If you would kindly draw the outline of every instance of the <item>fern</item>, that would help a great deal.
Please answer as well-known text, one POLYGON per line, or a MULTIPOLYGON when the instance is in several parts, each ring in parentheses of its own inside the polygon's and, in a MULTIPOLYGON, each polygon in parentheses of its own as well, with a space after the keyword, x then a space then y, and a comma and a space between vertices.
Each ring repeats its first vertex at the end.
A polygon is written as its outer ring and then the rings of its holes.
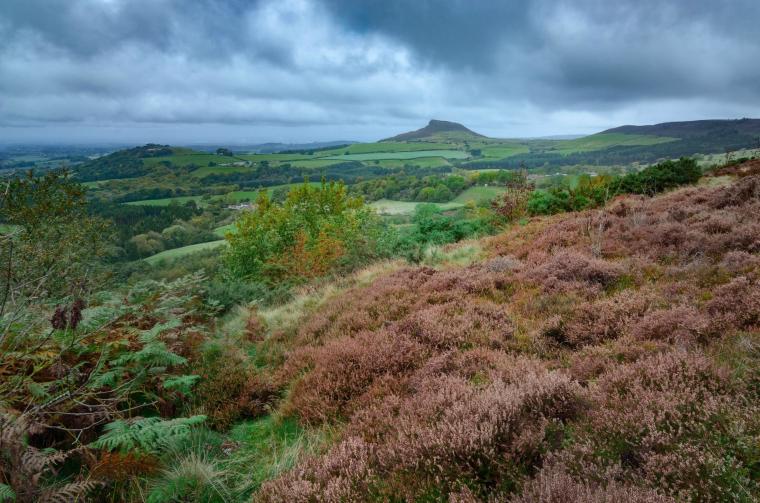
POLYGON ((100 481, 86 480, 82 480, 51 489, 42 494, 40 500, 49 503, 68 503, 74 501, 84 501, 86 495, 102 485, 100 481))
POLYGON ((115 387, 124 373, 124 368, 115 368, 99 374, 96 376, 91 378, 91 382, 90 387, 93 389, 97 389, 103 387, 115 387))
POLYGON ((0 483, 0 503, 8 501, 15 501, 16 497, 15 492, 11 488, 11 487, 5 484, 0 483))
POLYGON ((190 434, 192 426, 205 422, 206 416, 197 415, 191 417, 166 420, 157 417, 143 418, 131 421, 118 420, 106 425, 104 429, 105 433, 97 440, 90 444, 91 447, 111 451, 118 449, 122 452, 138 449, 150 453, 158 453, 164 450, 174 442, 183 439, 190 434))
POLYGON ((32 396, 37 399, 41 399, 45 400, 50 398, 50 395, 43 384, 35 382, 30 380, 27 384, 27 389, 32 396))
POLYGON ((155 341, 162 332, 174 329, 181 325, 181 321, 175 318, 165 323, 158 323, 148 330, 142 332, 139 337, 140 341, 144 343, 149 343, 155 341))
POLYGON ((124 366, 133 363, 145 368, 156 367, 164 367, 174 365, 181 365, 185 364, 187 360, 183 357, 169 351, 164 343, 160 342, 153 342, 146 345, 140 350, 136 352, 126 353, 117 358, 110 363, 114 366, 124 366))
POLYGON ((163 383, 164 388, 176 390, 185 395, 190 395, 192 386, 201 378, 197 375, 184 375, 180 376, 166 378, 163 383))

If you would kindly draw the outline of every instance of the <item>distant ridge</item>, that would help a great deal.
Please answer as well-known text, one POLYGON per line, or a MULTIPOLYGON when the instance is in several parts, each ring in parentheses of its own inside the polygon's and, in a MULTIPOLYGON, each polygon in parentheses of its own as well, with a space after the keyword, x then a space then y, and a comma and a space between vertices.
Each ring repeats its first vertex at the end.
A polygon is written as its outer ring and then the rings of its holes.
POLYGON ((454 122, 438 120, 429 120, 428 125, 418 130, 404 133, 380 141, 408 141, 449 137, 459 139, 480 139, 487 138, 486 136, 476 133, 461 124, 454 122))
POLYGON ((724 135, 728 134, 751 135, 760 135, 760 119, 743 118, 732 120, 703 120, 659 123, 661 124, 639 126, 627 125, 606 130, 601 133, 618 133, 663 136, 683 139, 699 137, 707 135, 724 135))

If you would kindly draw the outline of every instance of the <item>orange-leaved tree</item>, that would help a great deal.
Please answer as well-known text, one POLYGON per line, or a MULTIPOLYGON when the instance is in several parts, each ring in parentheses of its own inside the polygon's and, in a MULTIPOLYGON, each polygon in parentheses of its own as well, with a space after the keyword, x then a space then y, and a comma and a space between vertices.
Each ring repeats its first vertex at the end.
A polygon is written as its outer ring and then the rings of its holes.
POLYGON ((236 232, 227 236, 230 246, 226 259, 230 273, 241 277, 269 282, 302 280, 326 275, 335 270, 346 270, 384 254, 382 243, 387 231, 375 213, 358 198, 349 196, 343 183, 321 181, 320 185, 305 183, 291 189, 285 201, 281 205, 271 201, 266 191, 261 191, 257 199, 255 209, 243 214, 236 223, 236 232))

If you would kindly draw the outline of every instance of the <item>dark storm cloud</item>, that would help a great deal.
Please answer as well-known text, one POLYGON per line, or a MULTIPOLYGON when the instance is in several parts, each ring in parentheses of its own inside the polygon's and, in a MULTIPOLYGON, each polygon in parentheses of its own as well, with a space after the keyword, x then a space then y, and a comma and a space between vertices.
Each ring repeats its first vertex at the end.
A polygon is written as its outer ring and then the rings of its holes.
POLYGON ((310 140, 337 137, 362 139, 383 136, 433 117, 458 120, 492 135, 526 135, 590 131, 622 122, 644 122, 760 114, 760 37, 756 37, 760 1, 650 0, 543 0, 531 1, 436 0, 2 0, 0 12, 0 135, 26 137, 74 124, 78 131, 103 133, 169 126, 188 135, 225 136, 240 130, 242 138, 310 140))
POLYGON ((390 0, 359 2, 348 0, 326 0, 326 4, 345 27, 366 33, 382 33, 395 38, 410 46, 422 61, 444 66, 452 70, 467 69, 491 78, 494 87, 518 92, 554 106, 563 100, 606 103, 644 98, 711 96, 735 96, 738 91, 745 99, 760 98, 760 86, 755 85, 760 74, 760 66, 750 63, 760 58, 760 39, 757 35, 757 26, 760 21, 760 3, 756 0, 719 1, 691 0, 564 1, 500 2, 481 0, 421 1, 390 0))

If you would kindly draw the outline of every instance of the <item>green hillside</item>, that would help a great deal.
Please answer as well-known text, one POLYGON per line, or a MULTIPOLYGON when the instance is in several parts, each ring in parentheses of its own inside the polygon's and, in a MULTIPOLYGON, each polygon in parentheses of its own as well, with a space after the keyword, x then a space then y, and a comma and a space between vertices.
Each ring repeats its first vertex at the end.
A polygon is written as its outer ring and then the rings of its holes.
POLYGON ((136 205, 164 205, 194 201, 202 205, 210 199, 219 200, 219 194, 232 194, 231 200, 244 199, 260 187, 279 187, 305 180, 317 182, 324 177, 330 180, 341 180, 348 184, 403 174, 421 177, 454 173, 459 170, 490 170, 528 168, 550 173, 572 167, 576 170, 570 174, 609 168, 634 169, 639 165, 683 156, 724 154, 726 150, 739 150, 757 147, 757 137, 750 136, 760 129, 760 120, 745 119, 737 121, 703 121, 667 123, 650 126, 625 126, 570 140, 488 138, 454 122, 432 120, 423 128, 378 142, 263 154, 224 151, 227 155, 196 151, 188 148, 154 144, 118 151, 74 167, 76 178, 88 186, 91 197, 136 205))
POLYGON ((486 137, 471 130, 460 124, 455 122, 436 120, 430 120, 427 126, 417 130, 401 134, 381 141, 386 142, 413 141, 438 141, 442 140, 457 141, 463 141, 485 139, 486 137))

